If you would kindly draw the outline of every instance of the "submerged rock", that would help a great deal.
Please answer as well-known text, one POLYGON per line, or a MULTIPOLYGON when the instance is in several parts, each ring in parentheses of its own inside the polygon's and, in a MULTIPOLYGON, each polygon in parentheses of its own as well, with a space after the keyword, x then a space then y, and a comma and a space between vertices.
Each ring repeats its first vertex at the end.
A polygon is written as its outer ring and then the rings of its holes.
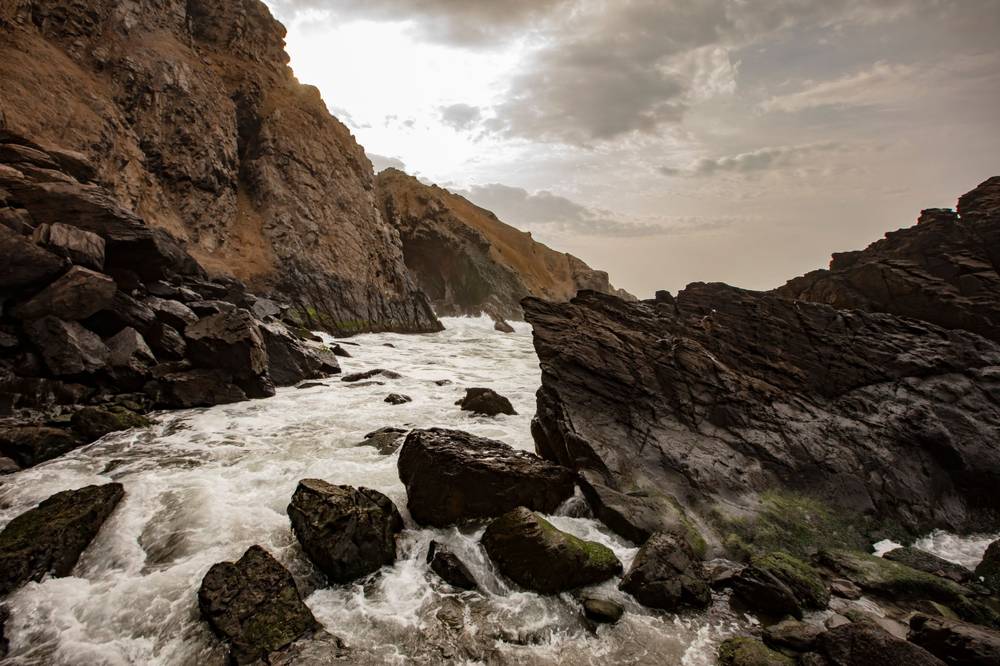
POLYGON ((555 528, 552 524, 528 509, 520 507, 491 522, 482 537, 482 543, 491 560, 502 575, 524 588, 545 594, 553 594, 602 582, 622 572, 622 564, 610 549, 596 542, 586 541, 555 528))
POLYGON ((747 637, 736 637, 725 640, 720 646, 718 653, 720 666, 795 666, 795 661, 791 658, 786 656, 767 647, 759 640, 747 637))
POLYGON ((415 521, 423 525, 442 527, 468 520, 500 516, 519 506, 549 514, 574 493, 574 476, 571 471, 543 460, 531 453, 515 450, 505 443, 479 437, 461 431, 436 429, 410 431, 401 450, 398 465, 399 475, 407 489, 408 507, 415 521))
POLYGON ((711 603, 711 594, 702 564, 692 552, 690 547, 684 539, 673 534, 657 533, 650 537, 640 549, 619 587, 645 606, 662 610, 673 611, 683 608, 704 608, 711 603))
POLYGON ((465 397, 455 403, 461 406, 462 411, 470 411, 475 414, 489 416, 496 416, 500 414, 513 415, 518 415, 509 400, 488 388, 467 388, 465 397))
POLYGON ((287 510, 293 530, 303 549, 315 565, 334 583, 349 583, 396 561, 395 535, 403 529, 403 521, 395 506, 389 498, 375 490, 348 486, 336 486, 320 480, 308 479, 300 481, 287 510))
POLYGON ((252 546, 238 561, 217 563, 205 575, 198 593, 198 601, 201 614, 215 633, 231 645, 230 660, 236 664, 270 663, 269 655, 290 645, 299 638, 320 628, 312 613, 302 600, 291 574, 261 546, 252 546))
POLYGON ((406 395, 394 393, 387 395, 384 401, 387 403, 394 405, 400 405, 412 402, 412 398, 406 395))
POLYGON ((944 662, 922 648, 904 640, 897 638, 871 621, 859 620, 827 631, 818 638, 819 652, 825 656, 831 666, 885 666, 889 665, 924 666, 943 666, 944 662))
POLYGON ((455 554, 435 541, 430 542, 426 560, 432 570, 446 582, 455 587, 466 590, 477 589, 478 585, 470 570, 455 554))
POLYGON ((373 369, 371 370, 344 375, 341 379, 341 381, 349 383, 358 382, 378 376, 389 379, 397 379, 402 376, 397 373, 383 369, 373 369))
POLYGON ((89 545, 124 495, 123 485, 116 483, 99 486, 89 486, 76 490, 63 491, 48 498, 34 508, 16 517, 7 524, 0 536, 0 596, 6 595, 29 581, 39 581, 47 574, 60 577, 69 575, 83 552, 89 545))
POLYGON ((995 666, 1000 663, 1000 632, 971 624, 939 617, 917 614, 910 621, 909 641, 925 649, 951 666, 995 666))
POLYGON ((367 434, 366 433, 364 441, 360 442, 357 446, 370 446, 376 448, 381 455, 390 455, 396 452, 402 444, 402 440, 408 431, 405 429, 393 427, 385 427, 367 434))
POLYGON ((920 571, 949 579, 958 583, 964 583, 970 581, 973 577, 973 572, 964 567, 917 548, 913 547, 904 547, 891 550, 883 555, 884 559, 890 560, 920 571))

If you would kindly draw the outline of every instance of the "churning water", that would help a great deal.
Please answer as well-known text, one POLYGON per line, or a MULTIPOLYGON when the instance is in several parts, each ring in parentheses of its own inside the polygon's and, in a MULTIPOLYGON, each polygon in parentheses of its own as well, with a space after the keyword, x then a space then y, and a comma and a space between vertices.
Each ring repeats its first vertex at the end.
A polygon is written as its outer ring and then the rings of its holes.
MULTIPOLYGON (((151 430, 111 436, 60 459, 0 480, 0 526, 55 492, 113 480, 125 484, 126 496, 69 577, 29 584, 10 597, 10 664, 222 664, 225 652, 198 616, 196 593, 205 572, 215 562, 237 559, 250 545, 261 544, 290 569, 315 617, 350 647, 349 664, 399 663, 572 664, 714 664, 718 642, 748 625, 721 598, 705 613, 676 615, 645 610, 608 582, 592 590, 625 604, 627 614, 619 624, 591 631, 581 620, 578 602, 569 594, 545 597, 512 589, 495 576, 477 543, 483 529, 418 529, 407 516, 405 489, 397 477, 396 455, 382 456, 373 448, 356 446, 368 432, 384 426, 457 428, 532 450, 529 425, 540 374, 527 325, 515 323, 516 335, 497 334, 487 319, 447 319, 445 332, 423 336, 371 335, 354 338, 350 359, 341 359, 345 373, 385 367, 403 377, 365 386, 328 379, 325 387, 280 390, 274 399, 163 414, 151 430), (357 584, 330 587, 316 574, 293 537, 285 510, 298 481, 306 477, 378 489, 393 499, 407 520, 396 564, 357 584), (429 572, 424 559, 431 538, 447 544, 470 565, 483 591, 458 593, 429 572), (454 404, 469 386, 490 386, 511 399, 520 416, 489 419, 468 416, 454 404), (408 394, 414 401, 396 407, 383 402, 390 392, 408 394)), ((611 547, 627 568, 637 550, 590 519, 573 517, 573 501, 553 521, 558 527, 611 547)), ((972 562, 987 546, 936 533, 919 545, 972 562)))
MULTIPOLYGON (((396 470, 396 455, 382 456, 374 448, 356 446, 368 432, 384 426, 457 428, 532 450, 529 426, 540 375, 527 324, 516 324, 516 335, 496 333, 487 319, 450 319, 443 333, 417 336, 382 334, 357 337, 342 363, 345 373, 383 367, 400 373, 402 378, 361 386, 330 379, 325 387, 281 390, 271 399, 163 414, 151 430, 111 436, 57 460, 0 480, 0 526, 57 491, 113 481, 124 483, 126 496, 69 577, 29 584, 10 597, 11 664, 222 664, 225 653, 198 615, 196 593, 203 575, 214 562, 237 559, 250 545, 261 544, 292 571, 309 606, 322 624, 351 648, 350 663, 437 663, 449 659, 459 663, 683 664, 691 666, 714 664, 717 644, 744 624, 721 601, 706 613, 677 616, 646 611, 605 582, 597 591, 625 604, 628 613, 618 625, 590 631, 580 619, 579 605, 571 595, 545 597, 512 589, 495 576, 478 545, 481 529, 417 529, 406 513, 406 494, 396 470), (395 565, 358 584, 330 587, 314 572, 292 534, 285 510, 298 481, 306 477, 378 489, 393 499, 407 520, 395 565), (469 563, 483 591, 458 593, 430 573, 424 559, 431 538, 447 544, 469 563), (490 386, 511 399, 520 416, 491 418, 470 417, 454 404, 469 386, 490 386), (383 401, 390 392, 408 394, 414 401, 396 407, 383 401)), ((627 567, 637 550, 590 519, 570 517, 570 509, 552 520, 560 528, 610 546, 627 567)))

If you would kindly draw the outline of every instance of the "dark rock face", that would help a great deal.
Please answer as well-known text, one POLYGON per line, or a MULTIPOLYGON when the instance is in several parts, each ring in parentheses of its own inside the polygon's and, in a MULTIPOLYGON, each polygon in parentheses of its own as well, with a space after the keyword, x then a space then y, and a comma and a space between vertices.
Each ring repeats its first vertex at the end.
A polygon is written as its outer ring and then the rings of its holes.
POLYGON ((586 291, 568 304, 552 304, 529 298, 523 302, 543 371, 533 432, 540 456, 591 473, 597 481, 617 492, 667 494, 698 518, 720 500, 753 508, 752 497, 773 487, 815 496, 851 513, 873 512, 915 530, 935 526, 964 530, 995 526, 1000 497, 992 491, 1000 478, 1000 407, 988 397, 1000 391, 1000 346, 975 335, 884 315, 842 310, 714 284, 692 284, 673 301, 632 303, 586 291))
POLYGON ((622 565, 611 550, 600 544, 583 540, 559 530, 530 510, 520 507, 491 522, 482 537, 482 543, 491 560, 501 574, 524 588, 545 594, 553 594, 602 582, 622 572, 622 565))
POLYGON ((70 150, 46 151, 7 148, 0 161, 27 164, 25 170, 58 169, 104 182, 121 205, 113 216, 92 187, 62 180, 22 186, 0 179, 38 224, 68 223, 103 236, 107 242, 106 273, 128 268, 141 276, 158 270, 179 248, 162 229, 182 239, 201 263, 219 273, 231 273, 262 294, 285 298, 293 317, 313 327, 348 333, 385 330, 430 331, 441 329, 427 301, 407 272, 397 231, 383 219, 375 202, 373 167, 346 127, 330 115, 318 91, 295 80, 283 44, 285 30, 258 0, 160 2, 136 8, 107 0, 55 0, 7 3, 0 10, 5 36, 0 48, 0 80, 6 81, 2 110, 9 128, 70 150), (139 232, 129 211, 137 211, 152 227, 139 232))
POLYGON ((235 384, 232 375, 223 370, 213 369, 194 369, 163 374, 151 381, 144 387, 156 406, 179 409, 209 406, 239 402, 247 399, 247 394, 235 384))
POLYGON ((101 486, 90 486, 76 490, 60 492, 45 500, 38 506, 14 518, 0 534, 0 595, 5 595, 29 581, 39 581, 47 574, 60 577, 69 575, 82 553, 88 546, 124 495, 122 484, 113 483, 101 486))
POLYGON ((982 561, 977 567, 975 571, 975 575, 982 578, 985 584, 995 592, 1000 594, 1000 540, 991 543, 986 552, 982 561))
POLYGON ((5 260, 0 267, 0 288, 17 288, 43 282, 56 276, 64 267, 64 261, 35 244, 29 239, 0 224, 0 254, 5 260))
POLYGON ((643 544, 653 533, 662 532, 687 537, 691 532, 691 526, 677 503, 666 496, 652 492, 621 493, 601 483, 601 476, 590 470, 580 470, 579 485, 594 515, 613 531, 637 544, 643 544))
POLYGON ((269 655, 288 646, 301 637, 321 627, 301 598, 291 574, 261 546, 252 546, 238 561, 215 564, 204 577, 198 595, 199 606, 202 616, 218 636, 231 644, 230 660, 238 664, 270 663, 269 655))
POLYGON ((81 445, 81 441, 71 433, 61 429, 41 426, 29 426, 25 425, 0 429, 0 453, 16 462, 22 468, 27 468, 57 457, 81 445))
POLYGON ((905 664, 909 666, 942 666, 944 662, 922 648, 906 641, 896 638, 873 622, 869 621, 856 621, 830 630, 822 635, 818 640, 820 651, 832 666, 885 666, 891 664, 905 664))
POLYGON ((327 348, 300 341, 283 325, 277 322, 265 322, 259 326, 264 341, 267 354, 269 375, 277 386, 290 386, 307 379, 316 379, 340 373, 340 367, 333 352, 327 348))
POLYGON ((73 429, 86 441, 94 441, 110 433, 136 428, 149 427, 153 423, 147 418, 123 408, 109 409, 94 407, 86 407, 74 413, 72 420, 73 429))
POLYGON ((101 236, 69 225, 56 223, 39 225, 33 232, 33 239, 38 243, 50 251, 69 260, 76 265, 81 265, 96 271, 103 271, 105 260, 105 241, 101 236))
POLYGON ((260 329, 250 313, 243 309, 206 317, 187 327, 185 332, 189 355, 194 362, 206 368, 214 368, 227 371, 234 377, 234 382, 251 398, 269 397, 274 394, 274 389, 267 375, 268 367, 268 356, 260 329))
POLYGON ((460 431, 436 429, 410 431, 401 450, 398 465, 400 477, 407 489, 409 510, 414 520, 423 525, 442 527, 465 521, 500 516, 517 507, 525 507, 545 513, 551 513, 574 492, 574 476, 571 471, 543 460, 530 453, 516 450, 501 442, 478 437, 460 431))
POLYGON ((820 270, 792 280, 776 292, 785 297, 825 303, 837 307, 887 313, 924 320, 949 329, 966 329, 1000 343, 1000 195, 1000 177, 993 177, 960 199, 957 212, 935 209, 924 211, 916 226, 893 232, 864 250, 834 255, 829 270, 820 270))
POLYGON ((923 648, 951 666, 994 666, 1000 663, 1000 633, 983 627, 939 617, 917 614, 910 621, 909 641, 923 648))
POLYGON ((32 298, 13 309, 13 315, 19 319, 30 320, 52 315, 65 320, 82 320, 106 308, 111 304, 117 289, 114 280, 107 276, 85 268, 75 266, 32 298))
POLYGON ((26 324, 25 330, 30 340, 39 350, 50 372, 57 376, 67 376, 93 373, 106 368, 109 358, 110 352, 99 336, 73 321, 63 321, 55 317, 48 316, 26 324))
POLYGON ((332 485, 320 480, 308 479, 300 482, 288 507, 288 513, 296 536, 313 563, 334 583, 347 583, 374 572, 383 566, 395 562, 396 554, 395 536, 403 527, 402 519, 391 500, 376 490, 332 485))
POLYGON ((800 602, 791 589, 771 572, 759 567, 752 565, 745 568, 733 581, 734 595, 752 611, 776 618, 788 616, 801 620, 803 616, 803 610, 800 602))
POLYGON ((830 599, 830 591, 828 586, 816 569, 810 565, 784 552, 775 551, 753 557, 752 562, 753 566, 772 575, 787 586, 802 607, 820 610, 824 609, 828 606, 830 599))
POLYGON ((620 584, 620 588, 634 597, 645 606, 670 611, 686 608, 704 608, 711 603, 711 594, 701 562, 697 560, 686 541, 672 534, 657 533, 650 537, 638 552, 632 565, 620 584))
POLYGON ((467 388, 465 397, 456 403, 461 406, 462 411, 470 411, 475 414, 493 417, 500 414, 511 415, 517 414, 509 400, 505 397, 488 388, 467 388))
POLYGON ((432 570, 446 582, 455 587, 466 590, 478 589, 478 585, 471 572, 458 556, 436 542, 431 541, 426 559, 432 570))
POLYGON ((973 572, 964 567, 914 547, 902 547, 890 551, 884 554, 884 558, 904 565, 914 569, 953 580, 958 583, 964 583, 970 581, 973 577, 973 572))

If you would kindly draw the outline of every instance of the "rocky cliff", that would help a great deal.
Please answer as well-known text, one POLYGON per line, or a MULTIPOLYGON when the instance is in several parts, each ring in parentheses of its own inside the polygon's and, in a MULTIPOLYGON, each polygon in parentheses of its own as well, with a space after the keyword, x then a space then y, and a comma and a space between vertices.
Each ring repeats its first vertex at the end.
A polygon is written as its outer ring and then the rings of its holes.
POLYGON ((94 177, 124 206, 152 225, 186 241, 187 250, 210 272, 238 277, 260 292, 278 295, 291 302, 302 323, 339 332, 375 330, 427 331, 439 328, 431 309, 405 269, 398 234, 381 217, 375 203, 373 171, 367 157, 346 128, 330 115, 316 88, 299 84, 291 73, 283 44, 285 31, 259 0, 3 0, 0 4, 0 123, 39 142, 68 148, 88 156, 97 169, 94 177))
POLYGON ((966 329, 1000 342, 1000 177, 993 177, 959 199, 957 210, 931 209, 922 211, 917 225, 890 233, 864 250, 835 254, 828 270, 818 270, 790 281, 775 292, 784 297, 825 303, 840 308, 853 308, 917 318, 951 329, 966 329))
MULTIPOLYGON (((926 212, 917 227, 892 234, 864 252, 834 262, 833 270, 812 276, 812 285, 837 306, 783 298, 789 287, 770 293, 749 292, 721 284, 692 284, 674 299, 664 291, 653 301, 629 303, 588 292, 563 305, 528 298, 523 303, 544 373, 533 432, 539 454, 582 471, 585 493, 599 518, 624 535, 641 542, 652 532, 686 530, 696 523, 722 539, 734 516, 753 516, 775 493, 810 498, 836 515, 865 516, 910 532, 937 527, 958 531, 995 529, 1000 511, 994 487, 1000 480, 1000 345, 981 334, 995 333, 998 196, 995 178, 961 199, 959 216, 945 211, 926 212), (881 312, 892 309, 926 321, 881 312)), ((779 530, 791 539, 799 527, 786 521, 779 530)))
POLYGON ((521 319, 520 299, 530 295, 554 301, 567 301, 583 288, 633 299, 630 295, 611 286, 606 272, 592 269, 577 257, 556 251, 532 239, 531 235, 504 223, 494 214, 440 187, 426 185, 397 169, 388 169, 378 174, 376 189, 383 216, 397 228, 402 239, 405 262, 419 285, 430 297, 438 315, 476 315, 484 312, 497 317, 521 319))

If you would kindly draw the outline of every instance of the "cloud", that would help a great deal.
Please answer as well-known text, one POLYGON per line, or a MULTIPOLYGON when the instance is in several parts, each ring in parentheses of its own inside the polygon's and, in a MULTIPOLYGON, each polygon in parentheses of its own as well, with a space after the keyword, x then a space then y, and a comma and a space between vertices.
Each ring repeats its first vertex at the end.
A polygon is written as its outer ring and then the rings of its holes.
POLYGON ((441 121, 446 125, 458 131, 463 131, 471 129, 482 119, 482 113, 481 108, 462 103, 458 103, 438 108, 441 115, 441 121))
POLYGON ((807 163, 815 159, 817 155, 839 151, 844 147, 838 142, 823 142, 806 144, 766 147, 747 152, 714 158, 702 158, 687 167, 680 168, 665 166, 659 168, 660 173, 670 176, 709 176, 719 173, 728 173, 747 174, 781 169, 807 163))
POLYGON ((914 75, 916 71, 915 67, 881 61, 864 70, 827 81, 817 82, 809 82, 806 87, 796 92, 771 97, 760 105, 761 110, 768 112, 776 111, 790 113, 811 109, 826 107, 849 107, 882 105, 898 100, 900 86, 905 85, 914 75))
POLYGON ((372 162, 375 173, 378 173, 388 168, 395 168, 405 172, 406 166, 404 162, 397 157, 389 157, 373 153, 367 153, 368 158, 372 162))

